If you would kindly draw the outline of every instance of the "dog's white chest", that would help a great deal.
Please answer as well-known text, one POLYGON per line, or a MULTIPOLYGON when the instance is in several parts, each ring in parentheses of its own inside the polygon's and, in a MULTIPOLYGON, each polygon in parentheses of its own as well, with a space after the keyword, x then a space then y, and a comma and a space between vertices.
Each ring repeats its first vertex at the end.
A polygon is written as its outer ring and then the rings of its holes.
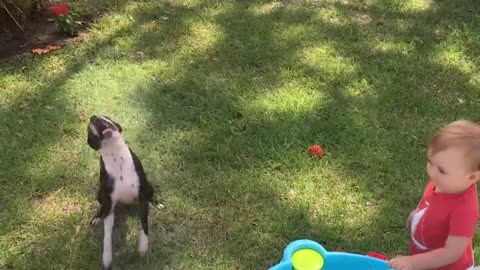
POLYGON ((139 187, 139 179, 137 174, 135 168, 130 151, 127 148, 120 151, 108 151, 109 149, 103 153, 102 156, 107 173, 113 178, 114 183, 111 197, 113 201, 117 201, 128 204, 133 203, 138 199, 139 187))

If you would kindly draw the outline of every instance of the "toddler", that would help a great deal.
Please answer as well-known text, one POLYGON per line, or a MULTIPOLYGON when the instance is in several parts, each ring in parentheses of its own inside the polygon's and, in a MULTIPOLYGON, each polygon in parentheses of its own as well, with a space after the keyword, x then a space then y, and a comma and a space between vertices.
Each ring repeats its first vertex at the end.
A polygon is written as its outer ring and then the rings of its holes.
POLYGON ((480 177, 480 125, 466 120, 461 120, 449 124, 438 131, 431 140, 427 147, 428 162, 426 166, 426 171, 430 180, 416 209, 411 212, 407 220, 407 226, 411 229, 410 256, 400 256, 389 261, 389 266, 397 270, 418 270, 425 269, 448 270, 472 270, 474 265, 472 241, 479 216, 477 192, 476 184, 480 177))

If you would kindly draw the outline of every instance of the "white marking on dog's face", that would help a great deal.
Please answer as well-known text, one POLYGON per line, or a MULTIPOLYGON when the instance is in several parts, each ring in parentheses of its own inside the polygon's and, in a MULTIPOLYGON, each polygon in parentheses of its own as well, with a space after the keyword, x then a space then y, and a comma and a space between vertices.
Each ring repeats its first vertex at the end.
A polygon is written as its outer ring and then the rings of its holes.
POLYGON ((90 122, 89 127, 90 129, 95 136, 99 136, 99 133, 96 127, 91 123, 90 122))
POLYGON ((115 124, 109 119, 103 116, 99 116, 99 118, 103 119, 102 120, 107 122, 114 126, 115 124))
POLYGON ((96 115, 90 117, 90 122, 88 126, 88 141, 90 145, 93 149, 98 150, 104 146, 118 143, 122 138, 121 134, 122 130, 121 126, 117 123, 105 116, 94 116, 96 115))
POLYGON ((148 249, 148 236, 144 233, 143 229, 141 229, 139 235, 139 243, 138 250, 140 255, 143 256, 145 255, 148 249))
POLYGON ((115 131, 122 132, 120 125, 116 123, 107 117, 103 116, 92 116, 90 119, 89 127, 91 128, 92 132, 93 132, 99 135, 102 134, 105 129, 110 129, 115 131))

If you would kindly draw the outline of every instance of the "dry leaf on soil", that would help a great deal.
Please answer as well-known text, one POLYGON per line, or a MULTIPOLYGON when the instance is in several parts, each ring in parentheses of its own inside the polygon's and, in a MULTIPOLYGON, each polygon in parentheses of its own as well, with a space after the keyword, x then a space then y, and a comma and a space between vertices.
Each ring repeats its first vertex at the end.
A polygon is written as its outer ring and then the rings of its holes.
POLYGON ((44 48, 40 48, 32 49, 32 53, 35 54, 39 55, 43 54, 48 53, 51 51, 57 50, 61 48, 61 46, 53 45, 48 45, 44 48))

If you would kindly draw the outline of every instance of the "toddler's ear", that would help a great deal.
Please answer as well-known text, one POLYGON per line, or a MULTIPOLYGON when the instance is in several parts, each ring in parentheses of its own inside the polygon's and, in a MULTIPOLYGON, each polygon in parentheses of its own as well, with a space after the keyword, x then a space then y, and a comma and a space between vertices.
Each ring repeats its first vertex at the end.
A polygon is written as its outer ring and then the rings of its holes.
POLYGON ((468 181, 472 183, 470 184, 473 184, 479 181, 480 179, 480 171, 478 170, 473 172, 472 172, 469 177, 468 181))

